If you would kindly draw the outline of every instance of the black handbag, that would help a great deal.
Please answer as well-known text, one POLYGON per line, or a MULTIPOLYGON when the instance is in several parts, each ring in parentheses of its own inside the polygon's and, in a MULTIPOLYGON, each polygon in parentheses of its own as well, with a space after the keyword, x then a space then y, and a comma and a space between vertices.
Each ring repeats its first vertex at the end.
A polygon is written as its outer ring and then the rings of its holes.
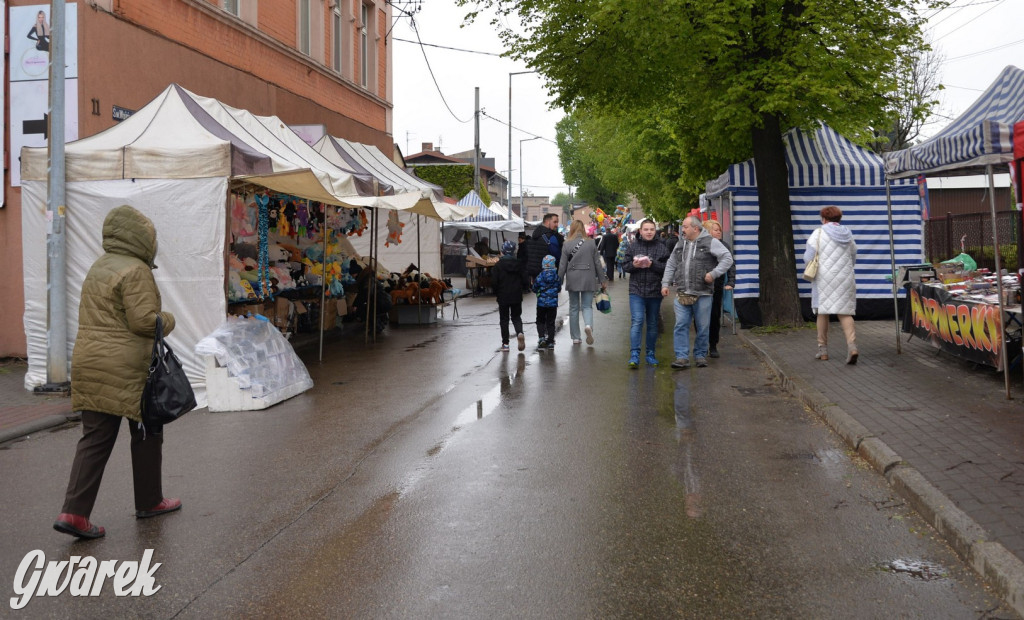
POLYGON ((183 367, 171 348, 164 340, 162 320, 159 314, 156 319, 156 326, 152 357, 145 386, 142 394, 141 409, 143 424, 148 430, 159 432, 160 427, 177 419, 197 406, 195 396, 183 367))

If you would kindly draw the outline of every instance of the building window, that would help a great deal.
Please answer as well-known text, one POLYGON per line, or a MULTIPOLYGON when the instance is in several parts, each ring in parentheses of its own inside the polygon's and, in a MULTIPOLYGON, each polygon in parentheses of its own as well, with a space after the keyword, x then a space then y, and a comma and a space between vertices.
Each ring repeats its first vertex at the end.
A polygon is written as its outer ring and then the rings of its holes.
POLYGON ((298 7, 299 14, 298 35, 298 50, 304 54, 310 55, 311 51, 311 9, 310 5, 312 0, 299 0, 298 7))
POLYGON ((340 9, 336 7, 332 14, 332 53, 333 67, 337 72, 342 73, 342 18, 340 9))
POLYGON ((224 10, 229 13, 236 16, 240 16, 240 0, 223 0, 222 5, 224 10))
POLYGON ((361 4, 360 27, 360 84, 365 88, 368 84, 369 62, 369 46, 368 42, 369 14, 369 7, 365 4, 361 4))

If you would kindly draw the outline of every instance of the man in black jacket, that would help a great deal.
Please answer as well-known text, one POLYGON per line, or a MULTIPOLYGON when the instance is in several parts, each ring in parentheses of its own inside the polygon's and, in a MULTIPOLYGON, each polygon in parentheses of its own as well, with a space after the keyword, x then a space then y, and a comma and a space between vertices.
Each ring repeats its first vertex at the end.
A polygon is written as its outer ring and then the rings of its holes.
POLYGON ((527 274, 531 279, 541 273, 543 258, 547 255, 553 255, 557 264, 560 259, 562 246, 564 242, 562 235, 557 231, 559 220, 558 214, 550 213, 544 215, 541 226, 537 227, 527 241, 527 274))
POLYGON ((615 257, 617 253, 619 245, 618 228, 612 228, 602 236, 599 251, 605 262, 606 274, 609 281, 614 280, 615 266, 615 257))

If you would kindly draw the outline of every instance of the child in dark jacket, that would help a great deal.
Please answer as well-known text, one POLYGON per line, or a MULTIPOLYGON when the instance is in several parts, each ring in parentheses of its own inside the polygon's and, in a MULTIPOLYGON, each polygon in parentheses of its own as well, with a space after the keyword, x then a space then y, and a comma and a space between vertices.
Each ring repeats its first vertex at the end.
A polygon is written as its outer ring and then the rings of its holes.
POLYGON ((499 317, 502 341, 501 351, 509 351, 509 331, 508 324, 510 317, 516 332, 519 352, 525 349, 525 337, 522 324, 522 292, 524 287, 528 282, 524 267, 516 255, 516 245, 511 241, 506 240, 503 244, 501 249, 502 255, 497 264, 492 268, 493 284, 499 308, 499 317))
POLYGON ((553 349, 555 344, 555 318, 557 313, 558 295, 562 284, 558 277, 556 261, 554 255, 546 255, 542 262, 542 271, 534 280, 533 289, 537 296, 536 322, 539 339, 538 348, 553 349))

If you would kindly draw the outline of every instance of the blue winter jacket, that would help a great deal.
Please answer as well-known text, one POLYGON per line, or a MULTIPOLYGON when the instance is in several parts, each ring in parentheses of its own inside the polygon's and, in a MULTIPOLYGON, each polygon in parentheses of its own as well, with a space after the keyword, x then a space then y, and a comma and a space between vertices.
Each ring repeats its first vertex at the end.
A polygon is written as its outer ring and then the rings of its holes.
POLYGON ((537 307, 557 307, 558 303, 558 296, 561 286, 561 282, 558 277, 556 269, 545 269, 534 279, 533 290, 537 295, 537 307))

